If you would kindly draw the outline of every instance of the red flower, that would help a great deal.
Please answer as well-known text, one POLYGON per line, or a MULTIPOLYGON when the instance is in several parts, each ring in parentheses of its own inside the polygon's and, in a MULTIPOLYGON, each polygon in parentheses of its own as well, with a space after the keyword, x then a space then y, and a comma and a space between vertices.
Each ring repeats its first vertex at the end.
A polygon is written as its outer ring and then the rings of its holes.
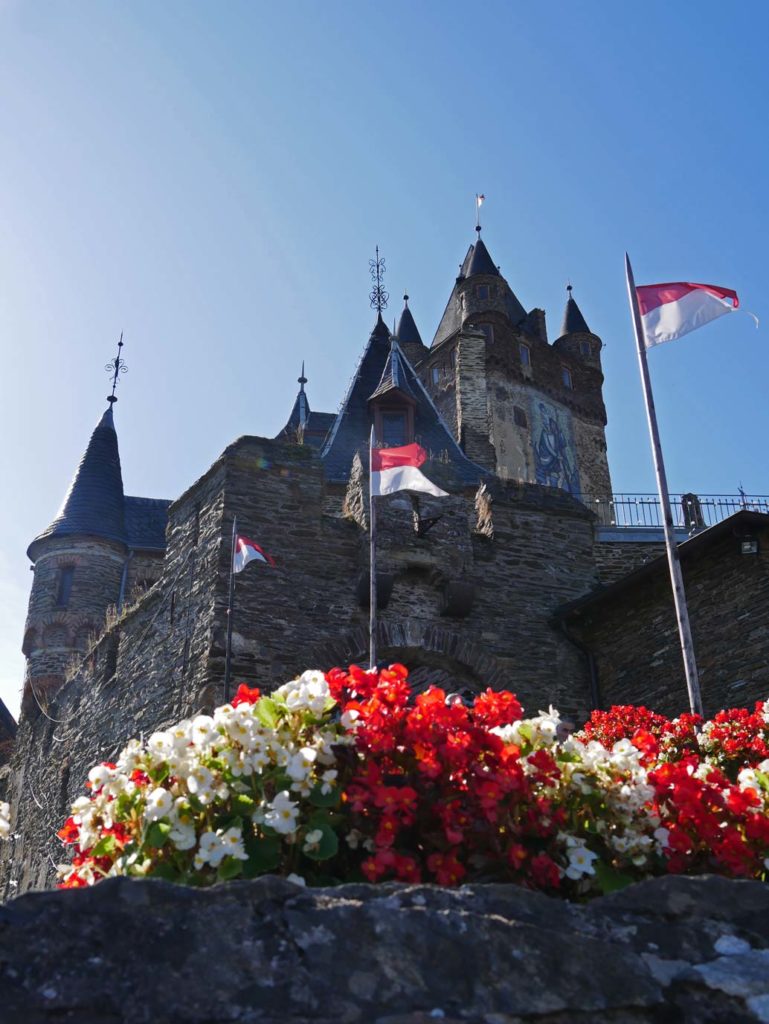
POLYGON ((245 684, 240 684, 236 694, 231 703, 232 707, 236 707, 242 704, 246 704, 251 705, 256 703, 260 698, 261 694, 259 688, 250 688, 245 684))

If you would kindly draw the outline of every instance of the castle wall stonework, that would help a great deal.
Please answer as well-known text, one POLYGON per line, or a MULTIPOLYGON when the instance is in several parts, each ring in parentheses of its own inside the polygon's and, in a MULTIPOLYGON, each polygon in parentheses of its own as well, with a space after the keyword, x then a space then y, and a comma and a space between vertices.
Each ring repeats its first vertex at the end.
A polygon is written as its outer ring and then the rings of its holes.
MULTIPOLYGON (((746 707, 769 696, 769 660, 767 656, 769 622, 769 530, 761 530, 759 554, 741 554, 739 539, 729 531, 696 556, 682 557, 682 567, 694 645, 706 717, 725 707, 746 707)), ((689 708, 667 565, 661 559, 653 573, 570 619, 570 624, 595 655, 603 704, 642 704, 672 717, 689 708)))
MULTIPOLYGON (((269 689, 307 668, 366 661, 368 616, 361 586, 368 568, 367 498, 345 505, 358 511, 343 516, 344 489, 326 485, 321 458, 309 447, 251 437, 238 440, 169 510, 168 551, 161 577, 139 603, 124 613, 89 650, 81 667, 42 710, 31 710, 21 720, 10 793, 17 838, 2 851, 6 895, 49 884, 60 852, 54 835, 95 762, 113 759, 129 737, 150 734, 176 720, 213 707, 222 700, 232 517, 238 515, 238 528, 276 558, 276 568, 255 564, 236 577, 233 625, 233 681, 269 689)), ((586 660, 554 623, 555 608, 584 594, 595 584, 592 516, 568 494, 531 485, 495 483, 486 488, 479 517, 473 490, 441 500, 400 494, 381 500, 378 519, 378 570, 393 577, 391 599, 380 615, 379 642, 382 659, 405 661, 414 671, 415 687, 436 681, 452 690, 472 694, 488 686, 513 688, 532 713, 552 702, 580 721, 590 709, 586 660), (414 525, 439 516, 421 536, 414 525)))

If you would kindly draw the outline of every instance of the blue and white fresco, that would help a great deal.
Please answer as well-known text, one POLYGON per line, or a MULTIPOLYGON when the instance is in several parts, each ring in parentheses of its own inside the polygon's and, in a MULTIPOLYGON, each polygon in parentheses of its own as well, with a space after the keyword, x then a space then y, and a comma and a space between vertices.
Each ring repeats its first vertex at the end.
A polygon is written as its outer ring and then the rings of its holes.
POLYGON ((531 404, 532 440, 535 462, 537 483, 548 486, 559 487, 575 495, 581 493, 571 419, 570 414, 564 409, 558 407, 535 396, 531 404))

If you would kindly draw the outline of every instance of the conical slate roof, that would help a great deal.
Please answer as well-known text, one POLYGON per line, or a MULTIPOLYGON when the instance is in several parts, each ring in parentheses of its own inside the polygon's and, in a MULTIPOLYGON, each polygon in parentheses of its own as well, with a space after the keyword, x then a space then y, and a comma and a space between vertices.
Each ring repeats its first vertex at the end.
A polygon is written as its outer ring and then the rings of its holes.
POLYGON ((396 339, 392 338, 380 316, 367 344, 346 396, 321 453, 327 480, 335 482, 347 482, 355 452, 365 453, 368 448, 372 423, 371 399, 394 389, 408 395, 414 402, 414 423, 415 439, 433 456, 439 456, 446 472, 457 486, 474 485, 487 476, 487 472, 467 458, 434 405, 396 339))
POLYGON ((125 503, 117 437, 114 425, 112 407, 105 412, 94 430, 59 512, 49 527, 36 537, 28 549, 28 556, 34 560, 38 542, 47 538, 77 535, 94 536, 123 543, 127 542, 125 526, 125 503))
POLYGON ((396 337, 401 345, 415 344, 419 345, 423 344, 422 339, 412 314, 408 305, 408 295, 404 296, 404 306, 397 324, 396 331, 396 337))
POLYGON ((561 335, 565 335, 571 333, 591 333, 589 328, 576 302, 571 295, 571 287, 569 286, 568 290, 569 294, 566 305, 561 330, 561 335))
POLYGON ((328 432, 334 421, 335 417, 330 413, 314 412, 310 409, 309 402, 304 386, 307 382, 304 372, 304 362, 302 368, 302 373, 299 379, 300 388, 287 423, 277 437, 283 439, 297 440, 300 435, 303 443, 317 449, 322 445, 328 432))
POLYGON ((380 381, 375 391, 371 394, 370 399, 378 398, 393 392, 398 392, 407 396, 413 400, 417 399, 409 383, 405 362, 405 358, 394 338, 391 343, 390 351, 381 376, 380 381))
MULTIPOLYGON (((462 308, 459 301, 459 290, 464 281, 478 274, 494 275, 500 278, 501 297, 504 305, 504 311, 513 327, 521 324, 528 314, 505 279, 494 264, 488 250, 479 237, 474 244, 469 247, 450 295, 445 310, 435 334, 431 347, 436 348, 449 338, 454 336, 462 327, 462 308)), ((493 308, 499 309, 498 298, 493 301, 493 308)))
POLYGON ((500 272, 494 263, 482 239, 478 237, 475 244, 472 248, 472 253, 467 268, 464 272, 466 277, 470 277, 481 274, 500 276, 500 272))

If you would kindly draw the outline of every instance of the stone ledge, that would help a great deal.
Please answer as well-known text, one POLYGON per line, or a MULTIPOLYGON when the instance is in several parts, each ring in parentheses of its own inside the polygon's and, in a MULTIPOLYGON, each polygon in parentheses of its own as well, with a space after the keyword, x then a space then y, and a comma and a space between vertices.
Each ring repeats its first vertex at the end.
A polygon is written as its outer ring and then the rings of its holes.
POLYGON ((562 902, 509 885, 468 886, 455 890, 426 886, 356 884, 327 889, 303 889, 276 877, 236 883, 194 891, 159 881, 110 880, 90 890, 29 893, 0 908, 0 998, 4 1020, 36 1022, 75 1021, 91 1024, 208 1024, 237 1021, 241 1024, 332 1024, 426 1024, 430 1021, 511 1024, 519 1022, 715 1022, 769 1021, 769 888, 761 883, 672 877, 650 881, 584 906, 562 902))

